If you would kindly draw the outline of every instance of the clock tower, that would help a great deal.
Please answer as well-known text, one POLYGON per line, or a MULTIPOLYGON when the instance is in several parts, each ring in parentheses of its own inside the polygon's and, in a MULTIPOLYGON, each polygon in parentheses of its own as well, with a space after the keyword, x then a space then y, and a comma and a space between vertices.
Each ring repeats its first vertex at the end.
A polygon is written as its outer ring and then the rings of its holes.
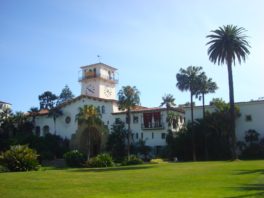
POLYGON ((103 63, 95 63, 97 64, 93 64, 81 67, 81 74, 79 78, 79 82, 81 83, 81 94, 100 98, 105 99, 111 99, 115 100, 116 98, 116 85, 118 81, 116 77, 116 73, 117 69, 103 63))

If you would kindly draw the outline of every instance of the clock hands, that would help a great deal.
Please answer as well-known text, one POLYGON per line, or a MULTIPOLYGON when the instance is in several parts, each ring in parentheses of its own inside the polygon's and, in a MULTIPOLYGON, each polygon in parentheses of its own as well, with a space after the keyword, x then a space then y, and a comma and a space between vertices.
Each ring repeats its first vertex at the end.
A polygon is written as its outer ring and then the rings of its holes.
POLYGON ((92 93, 95 93, 93 89, 87 88, 88 91, 92 93))

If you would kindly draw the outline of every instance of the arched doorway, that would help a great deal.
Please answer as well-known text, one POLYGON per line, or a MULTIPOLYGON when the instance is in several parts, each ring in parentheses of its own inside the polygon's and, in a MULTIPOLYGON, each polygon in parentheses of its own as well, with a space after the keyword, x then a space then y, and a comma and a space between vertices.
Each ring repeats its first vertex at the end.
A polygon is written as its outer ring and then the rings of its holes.
POLYGON ((88 158, 93 157, 99 154, 101 149, 101 142, 102 136, 100 132, 100 131, 93 127, 89 127, 85 129, 81 132, 80 139, 80 150, 85 153, 87 153, 87 156, 88 158))

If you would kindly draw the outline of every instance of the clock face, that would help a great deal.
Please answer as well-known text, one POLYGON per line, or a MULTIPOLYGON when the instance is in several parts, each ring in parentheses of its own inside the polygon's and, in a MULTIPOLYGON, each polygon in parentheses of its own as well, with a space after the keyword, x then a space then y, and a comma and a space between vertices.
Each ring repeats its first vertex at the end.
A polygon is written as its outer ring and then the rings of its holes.
POLYGON ((95 87, 91 84, 89 84, 86 89, 87 94, 93 95, 94 93, 95 95, 95 87))
POLYGON ((112 95, 112 91, 111 88, 107 87, 106 86, 104 90, 104 94, 106 97, 110 97, 112 95))

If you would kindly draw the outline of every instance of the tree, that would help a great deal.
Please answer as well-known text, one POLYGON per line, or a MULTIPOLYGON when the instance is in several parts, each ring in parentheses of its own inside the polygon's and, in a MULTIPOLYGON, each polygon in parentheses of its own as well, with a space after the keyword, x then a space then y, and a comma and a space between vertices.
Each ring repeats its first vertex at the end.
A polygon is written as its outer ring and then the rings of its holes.
POLYGON ((199 82, 198 89, 196 94, 197 98, 200 94, 201 95, 203 108, 203 119, 205 116, 205 95, 209 93, 214 93, 218 88, 216 83, 211 80, 213 79, 209 78, 208 80, 208 78, 205 74, 204 72, 199 78, 199 80, 198 84, 199 82))
POLYGON ((160 107, 164 106, 165 105, 167 109, 169 109, 174 106, 176 105, 175 102, 175 97, 174 99, 173 95, 169 94, 165 94, 162 98, 162 104, 161 102, 160 107))
POLYGON ((250 146, 252 146, 254 142, 258 142, 259 138, 259 134, 260 135, 257 131, 253 129, 249 129, 249 130, 245 132, 245 141, 250 143, 250 146))
POLYGON ((56 136, 56 122, 57 118, 63 115, 63 113, 61 109, 57 107, 53 107, 55 108, 50 109, 48 115, 48 116, 53 118, 54 126, 54 133, 56 136))
POLYGON ((56 95, 49 91, 45 91, 43 94, 39 95, 40 107, 40 109, 51 109, 55 106, 56 102, 56 101, 58 98, 56 95))
POLYGON ((111 155, 114 159, 121 162, 124 158, 126 154, 125 150, 126 146, 125 142, 126 140, 127 135, 127 131, 125 128, 125 123, 123 122, 119 119, 117 119, 115 123, 112 126, 111 132, 108 137, 107 144, 107 150, 111 155))
POLYGON ((250 53, 248 49, 250 46, 247 40, 247 36, 243 34, 246 30, 244 28, 231 25, 227 25, 215 30, 211 31, 213 33, 206 36, 211 40, 205 45, 209 45, 208 52, 210 62, 211 60, 214 64, 218 63, 218 65, 223 64, 227 65, 228 74, 229 90, 229 94, 231 121, 231 128, 230 132, 232 157, 234 159, 238 159, 238 155, 236 151, 236 145, 235 122, 235 118, 234 95, 233 80, 232 69, 232 65, 235 64, 236 58, 240 65, 242 60, 245 62, 246 58, 250 53))
MULTIPOLYGON (((193 97, 197 92, 198 88, 199 76, 201 76, 202 72, 202 67, 189 66, 186 70, 181 68, 178 74, 176 74, 177 83, 176 86, 177 87, 182 91, 190 91, 190 95, 191 111, 191 128, 193 128, 193 124, 194 120, 193 115, 193 97)), ((193 161, 196 161, 195 139, 195 135, 193 130, 192 132, 192 138, 193 156, 193 161)))
POLYGON ((65 86, 62 90, 58 98, 57 105, 61 104, 65 102, 74 98, 74 96, 72 92, 68 86, 69 85, 65 85, 65 86))
POLYGON ((84 106, 79 108, 79 112, 76 116, 76 121, 78 121, 78 125, 83 127, 83 129, 88 131, 88 135, 87 144, 88 148, 87 157, 88 161, 90 159, 91 151, 91 140, 92 130, 96 130, 101 134, 103 134, 106 130, 106 128, 102 120, 101 119, 101 115, 98 111, 97 108, 92 105, 84 105, 84 106))
POLYGON ((127 146, 128 158, 130 155, 131 137, 131 125, 130 127, 131 121, 131 108, 132 110, 135 106, 140 104, 140 99, 139 97, 140 93, 136 87, 134 85, 133 87, 129 86, 123 86, 121 90, 118 93, 118 101, 119 109, 121 110, 125 110, 127 111, 128 123, 128 148, 127 146))
POLYGON ((36 125, 35 121, 37 114, 38 116, 39 109, 36 107, 31 107, 29 112, 28 112, 31 117, 32 115, 32 123, 35 130, 35 125, 36 125))

